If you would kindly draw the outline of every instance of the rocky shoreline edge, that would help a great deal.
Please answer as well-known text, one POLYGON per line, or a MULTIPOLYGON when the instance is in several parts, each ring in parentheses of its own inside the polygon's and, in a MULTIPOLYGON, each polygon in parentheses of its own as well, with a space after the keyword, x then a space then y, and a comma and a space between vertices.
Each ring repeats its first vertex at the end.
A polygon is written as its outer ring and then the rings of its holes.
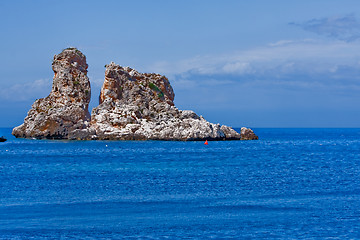
POLYGON ((91 89, 87 71, 86 56, 76 48, 66 48, 59 54, 54 56, 52 67, 54 74, 52 90, 48 96, 35 101, 24 120, 23 124, 13 129, 12 134, 18 138, 55 139, 86 140, 158 140, 181 141, 226 140, 257 140, 258 138, 251 129, 243 127, 240 133, 227 126, 208 122, 204 118, 189 110, 178 110, 173 103, 175 95, 172 87, 167 77, 153 73, 141 73, 129 67, 122 67, 112 62, 106 66, 105 79, 99 97, 99 105, 93 109, 90 115, 88 108, 91 96, 91 89))

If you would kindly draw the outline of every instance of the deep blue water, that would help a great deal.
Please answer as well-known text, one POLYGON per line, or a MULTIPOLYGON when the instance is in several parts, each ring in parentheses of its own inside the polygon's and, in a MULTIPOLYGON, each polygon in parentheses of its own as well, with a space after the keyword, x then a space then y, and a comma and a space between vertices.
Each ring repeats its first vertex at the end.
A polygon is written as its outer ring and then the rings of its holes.
POLYGON ((132 141, 61 141, 16 139, 11 136, 11 129, 0 129, 0 136, 5 135, 10 140, 0 144, 0 239, 67 239, 216 239, 269 239, 273 238, 294 239, 312 238, 360 239, 360 129, 254 129, 260 137, 260 141, 209 142, 208 147, 201 142, 132 141))

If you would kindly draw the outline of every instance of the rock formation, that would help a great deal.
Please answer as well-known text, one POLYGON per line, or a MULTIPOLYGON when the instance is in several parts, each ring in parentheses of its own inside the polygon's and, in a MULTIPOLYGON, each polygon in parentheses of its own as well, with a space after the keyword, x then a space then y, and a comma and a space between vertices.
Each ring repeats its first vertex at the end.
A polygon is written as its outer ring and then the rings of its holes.
POLYGON ((89 135, 89 131, 90 115, 88 110, 88 106, 91 95, 90 83, 87 74, 87 70, 88 66, 86 62, 86 57, 78 50, 74 48, 69 48, 64 50, 59 54, 54 56, 52 67, 54 74, 52 89, 48 97, 36 100, 25 119, 23 124, 13 129, 12 134, 17 137, 34 138, 63 139, 71 139, 82 138, 89 135))
POLYGON ((258 140, 258 136, 256 135, 255 134, 252 130, 248 128, 242 127, 241 130, 241 139, 239 140, 258 140))
POLYGON ((100 96, 100 105, 92 110, 91 126, 96 130, 97 139, 147 140, 145 139, 162 140, 198 140, 207 139, 211 140, 240 139, 240 134, 228 127, 210 123, 203 118, 198 116, 192 111, 182 111, 177 109, 174 105, 174 92, 167 78, 158 74, 142 74, 128 67, 122 67, 114 63, 106 64, 105 79, 100 96))
POLYGON ((13 133, 16 137, 37 138, 66 139, 141 140, 252 140, 258 138, 251 129, 242 128, 241 135, 229 127, 211 123, 189 110, 181 111, 174 106, 174 92, 167 78, 161 75, 152 73, 140 73, 128 67, 122 67, 113 63, 106 65, 105 80, 100 93, 99 106, 92 110, 91 119, 88 110, 88 104, 90 100, 90 85, 87 75, 86 57, 78 50, 70 47, 54 57, 53 68, 55 73, 52 90, 49 96, 35 101, 24 122, 21 126, 14 128, 13 133))

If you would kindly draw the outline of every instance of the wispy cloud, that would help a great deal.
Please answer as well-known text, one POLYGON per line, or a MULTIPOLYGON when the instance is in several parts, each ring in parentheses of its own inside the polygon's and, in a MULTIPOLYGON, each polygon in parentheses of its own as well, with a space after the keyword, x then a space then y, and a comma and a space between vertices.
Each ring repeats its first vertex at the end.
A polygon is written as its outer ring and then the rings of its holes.
MULTIPOLYGON (((287 88, 299 88, 308 89, 320 87, 330 87, 342 89, 360 89, 360 46, 359 41, 350 41, 351 39, 355 39, 360 23, 352 14, 344 17, 333 18, 315 19, 296 25, 316 31, 320 34, 327 34, 334 37, 327 40, 305 39, 298 40, 294 39, 281 39, 276 42, 242 51, 235 51, 228 54, 195 56, 191 58, 178 61, 164 61, 152 63, 145 67, 144 71, 161 73, 167 76, 176 90, 192 89, 201 87, 206 88, 223 88, 231 86, 253 86, 266 87, 273 86, 287 88), (340 40, 345 38, 349 41, 340 40)), ((18 101, 24 101, 45 96, 50 92, 52 80, 47 79, 41 79, 31 83, 17 84, 0 90, 0 98, 18 101)), ((93 96, 97 96, 104 79, 89 76, 93 89, 93 96)))
POLYGON ((351 15, 331 17, 326 18, 314 19, 301 23, 289 23, 292 25, 298 26, 304 29, 304 30, 312 32, 332 38, 349 42, 359 40, 360 38, 360 22, 355 16, 351 14, 351 15))
POLYGON ((360 86, 360 45, 355 42, 347 42, 335 40, 326 42, 318 40, 306 39, 304 40, 283 40, 260 47, 234 53, 219 55, 198 56, 177 62, 166 62, 156 63, 148 68, 152 70, 167 75, 172 83, 178 88, 201 86, 208 85, 216 80, 223 85, 227 83, 250 84, 264 86, 274 85, 287 87, 291 86, 305 88, 317 87, 321 85, 326 86, 330 86, 336 84, 342 87, 349 87, 360 86))
POLYGON ((52 80, 48 79, 39 79, 32 82, 21 84, 16 84, 12 86, 3 88, 0 91, 0 98, 4 100, 9 100, 15 102, 19 102, 33 100, 40 97, 45 97, 49 94, 50 90, 51 92, 52 80))

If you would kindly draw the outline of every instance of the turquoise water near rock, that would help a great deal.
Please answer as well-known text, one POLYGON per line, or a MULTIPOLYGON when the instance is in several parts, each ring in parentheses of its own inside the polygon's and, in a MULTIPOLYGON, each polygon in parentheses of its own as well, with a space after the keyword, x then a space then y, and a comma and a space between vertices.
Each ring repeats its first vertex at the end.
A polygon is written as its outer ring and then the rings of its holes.
POLYGON ((67 239, 210 239, 230 239, 277 238, 290 239, 313 238, 360 239, 360 129, 254 129, 260 141, 241 141, 209 142, 208 146, 200 142, 135 141, 61 141, 16 139, 11 136, 11 129, 2 128, 0 134, 7 137, 8 141, 0 144, 0 239, 67 239))

